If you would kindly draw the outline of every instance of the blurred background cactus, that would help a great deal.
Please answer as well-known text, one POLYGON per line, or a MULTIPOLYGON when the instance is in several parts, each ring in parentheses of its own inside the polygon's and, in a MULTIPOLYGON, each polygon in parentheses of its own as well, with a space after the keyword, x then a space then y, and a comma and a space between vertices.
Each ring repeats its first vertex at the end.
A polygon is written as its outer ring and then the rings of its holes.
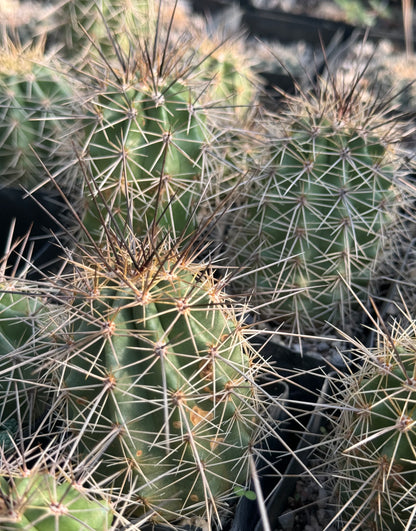
POLYGON ((75 64, 84 66, 100 55, 99 49, 110 57, 115 55, 115 49, 112 45, 112 38, 118 39, 119 44, 125 47, 124 52, 128 52, 129 42, 125 34, 137 31, 137 35, 143 36, 148 35, 156 30, 156 24, 157 2, 146 0, 66 0, 62 1, 54 0, 42 22, 52 46, 58 49, 60 54, 75 64))
POLYGON ((44 44, 42 40, 34 44, 23 46, 7 40, 0 51, 0 161, 2 166, 0 187, 22 187, 29 191, 46 183, 48 189, 53 189, 49 182, 46 170, 52 175, 61 174, 60 185, 69 193, 71 185, 68 170, 69 160, 73 155, 68 146, 73 140, 70 126, 76 106, 72 84, 65 75, 56 57, 44 54, 44 44))
POLYGON ((47 5, 41 4, 37 2, 13 0, 3 0, 0 4, 0 24, 1 40, 7 37, 12 39, 15 43, 19 42, 23 44, 32 42, 34 38, 37 38, 43 35, 47 27, 42 23, 43 19, 48 17, 50 9, 47 5))

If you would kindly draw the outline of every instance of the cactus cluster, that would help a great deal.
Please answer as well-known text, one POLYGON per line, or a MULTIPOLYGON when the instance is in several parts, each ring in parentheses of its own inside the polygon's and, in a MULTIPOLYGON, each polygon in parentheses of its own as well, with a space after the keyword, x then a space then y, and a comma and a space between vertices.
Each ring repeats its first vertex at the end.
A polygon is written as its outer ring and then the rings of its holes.
MULTIPOLYGON (((184 519, 202 518, 207 529, 220 528, 237 494, 252 488, 265 508, 257 473, 274 450, 267 437, 277 437, 279 452, 291 453, 290 445, 279 434, 274 410, 283 404, 265 385, 283 380, 274 366, 253 348, 251 340, 259 332, 248 325, 251 308, 263 318, 283 322, 293 335, 324 333, 330 327, 353 328, 355 312, 367 306, 375 290, 381 263, 404 241, 405 215, 412 213, 402 185, 397 120, 389 122, 391 109, 364 87, 360 74, 349 82, 335 76, 318 80, 316 90, 288 97, 279 115, 260 106, 259 83, 241 39, 213 30, 178 2, 138 0, 69 0, 55 4, 43 27, 50 33, 37 45, 20 45, 10 33, 0 49, 0 188, 53 191, 78 222, 76 230, 52 216, 67 239, 55 238, 64 260, 60 271, 38 270, 39 282, 7 277, 6 258, 2 259, 0 286, 0 528, 46 531, 132 529, 165 524, 174 529, 184 519), (45 52, 44 46, 57 46, 56 56, 45 52), (222 262, 210 252, 218 249, 222 262), (226 276, 216 264, 229 268, 226 276)), ((340 508, 335 519, 376 530, 411 529, 415 519, 415 324, 395 328, 392 334, 377 330, 377 347, 367 349, 357 342, 357 357, 333 392, 334 428, 323 446, 329 448, 340 508)), ((301 426, 306 404, 295 404, 297 428, 301 426)), ((278 465, 267 462, 275 473, 278 465)))

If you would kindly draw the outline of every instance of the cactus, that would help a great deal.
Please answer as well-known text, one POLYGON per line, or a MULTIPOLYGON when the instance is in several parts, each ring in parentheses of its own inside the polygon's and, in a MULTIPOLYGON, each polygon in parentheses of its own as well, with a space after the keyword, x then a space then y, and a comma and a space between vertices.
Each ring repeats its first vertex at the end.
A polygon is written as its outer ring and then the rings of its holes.
POLYGON ((400 531, 414 528, 416 523, 416 449, 416 423, 415 404, 416 394, 415 375, 416 357, 415 353, 416 331, 416 321, 412 320, 404 327, 396 321, 391 334, 382 327, 376 329, 377 342, 375 348, 368 348, 356 341, 349 339, 356 346, 352 363, 347 361, 351 353, 344 357, 350 368, 347 375, 343 373, 332 382, 334 394, 328 398, 330 406, 335 406, 336 414, 332 415, 333 425, 323 445, 327 450, 326 463, 331 463, 331 487, 336 494, 338 509, 337 515, 348 528, 379 531, 400 531))
MULTIPOLYGON (((85 186, 85 214, 84 223, 89 232, 99 240, 103 238, 103 224, 108 225, 112 219, 120 219, 119 227, 123 234, 144 235, 152 224, 156 223, 169 231, 172 237, 195 230, 197 221, 193 213, 201 199, 218 164, 215 156, 209 157, 209 147, 214 137, 205 107, 200 107, 198 99, 207 83, 192 79, 193 64, 188 64, 185 51, 175 51, 169 39, 162 46, 156 35, 154 43, 141 44, 135 40, 130 45, 138 55, 122 56, 118 65, 109 66, 101 65, 105 74, 97 74, 95 92, 88 85, 89 109, 92 116, 90 131, 85 147, 85 159, 89 167, 91 186, 85 186), (155 57, 149 57, 149 49, 155 49, 155 57)), ((210 121, 215 119, 215 112, 211 111, 210 121)))
POLYGON ((60 183, 68 192, 73 184, 71 173, 68 169, 67 164, 72 154, 70 150, 65 150, 63 141, 70 132, 72 90, 71 86, 59 72, 51 57, 45 57, 43 53, 44 46, 42 42, 23 48, 8 41, 0 51, 0 161, 1 169, 0 186, 22 187, 29 189, 41 186, 44 182, 49 183, 48 170, 53 177, 56 171, 61 177, 60 183), (44 66, 47 61, 50 65, 44 66))
POLYGON ((29 427, 29 423, 33 424, 40 415, 47 409, 47 393, 43 385, 43 376, 39 367, 45 351, 45 346, 38 346, 37 341, 40 336, 40 329, 37 324, 37 320, 44 309, 44 302, 27 284, 9 281, 1 283, 0 304, 0 429, 10 430, 10 424, 18 420, 29 427))
POLYGON ((96 59, 99 55, 99 48, 105 55, 107 59, 111 56, 115 56, 111 42, 112 38, 116 37, 128 53, 128 40, 124 38, 126 32, 136 31, 138 35, 149 34, 151 30, 155 30, 154 23, 157 2, 146 0, 67 0, 63 2, 57 2, 50 12, 47 18, 49 22, 49 37, 53 39, 60 48, 60 53, 74 63, 83 64, 85 59, 89 60, 93 55, 96 59))
POLYGON ((106 501, 93 498, 88 494, 86 489, 80 485, 65 478, 59 482, 55 474, 37 469, 14 474, 0 475, 0 524, 3 531, 15 530, 56 531, 105 531, 110 529, 112 518, 111 506, 106 501))
POLYGON ((250 333, 209 269, 173 249, 160 247, 153 250, 137 242, 137 254, 122 246, 111 259, 111 247, 104 252, 106 260, 91 259, 77 266, 77 275, 62 284, 62 303, 50 316, 57 348, 49 350, 50 359, 56 360, 57 403, 56 414, 62 418, 74 440, 69 456, 83 469, 93 467, 95 481, 112 492, 118 501, 125 499, 126 510, 155 521, 171 521, 180 517, 202 515, 207 518, 217 518, 221 507, 232 497, 235 488, 244 487, 248 481, 251 450, 261 432, 275 430, 266 408, 270 398, 256 381, 264 369, 276 374, 260 356, 256 357, 248 339, 250 333))
MULTIPOLYGON (((235 53, 228 45, 213 44, 209 51, 207 38, 202 51, 197 53, 192 44, 190 35, 178 32, 175 24, 176 6, 167 6, 162 1, 156 16, 152 16, 152 9, 148 9, 149 24, 153 21, 157 29, 151 34, 139 31, 140 25, 127 24, 123 30, 115 29, 108 23, 106 42, 91 34, 92 43, 96 53, 85 51, 87 59, 80 68, 84 84, 83 99, 85 103, 82 113, 86 118, 86 139, 77 154, 85 163, 84 212, 83 222, 88 232, 99 242, 105 238, 106 227, 116 219, 118 232, 126 236, 131 234, 144 235, 151 225, 162 227, 174 237, 195 231, 199 220, 197 210, 203 201, 206 205, 205 211, 210 211, 208 196, 212 194, 211 183, 218 180, 223 173, 222 163, 229 173, 232 165, 218 156, 223 129, 229 127, 236 118, 239 107, 248 108, 255 100, 254 73, 249 80, 230 66, 235 53), (106 51, 106 46, 111 46, 111 53, 106 51), (223 61, 221 54, 228 56, 223 61)), ((109 6, 104 1, 102 9, 117 10, 115 5, 109 6)), ((84 8, 69 2, 66 6, 75 10, 84 8)))
POLYGON ((366 303, 388 239, 393 243, 395 231, 400 227, 399 207, 403 198, 399 184, 400 158, 394 144, 398 134, 391 125, 385 126, 387 109, 368 92, 359 92, 359 78, 349 89, 342 85, 342 79, 332 79, 317 86, 317 93, 301 94, 291 99, 285 114, 266 121, 254 175, 245 190, 246 198, 232 214, 228 239, 229 257, 235 255, 235 264, 241 267, 251 266, 252 271, 234 282, 235 293, 254 291, 252 300, 266 316, 285 320, 292 330, 298 333, 312 333, 325 330, 327 321, 336 326, 349 326, 351 313, 361 308, 351 294, 353 290, 366 303))

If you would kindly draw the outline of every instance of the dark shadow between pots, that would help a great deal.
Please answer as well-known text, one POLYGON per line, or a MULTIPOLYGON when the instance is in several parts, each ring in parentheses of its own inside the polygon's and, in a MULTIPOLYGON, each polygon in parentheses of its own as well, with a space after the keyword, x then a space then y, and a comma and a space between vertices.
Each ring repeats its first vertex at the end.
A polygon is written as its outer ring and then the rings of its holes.
POLYGON ((47 274, 57 269, 63 252, 59 245, 57 240, 65 240, 65 233, 60 224, 68 225, 68 211, 62 200, 56 195, 42 191, 38 191, 28 195, 24 190, 15 188, 1 188, 0 193, 0 258, 7 262, 6 275, 18 275, 27 268, 26 279, 37 280, 42 278, 42 273, 47 274), (28 266, 28 262, 35 267, 28 266))
MULTIPOLYGON (((327 365, 322 357, 304 352, 303 355, 284 346, 267 340, 265 336, 258 336, 252 341, 256 348, 261 350, 263 356, 274 364, 279 374, 287 380, 289 394, 286 402, 289 413, 292 408, 297 409, 297 403, 302 411, 300 418, 305 428, 303 433, 299 433, 300 426, 291 418, 290 414, 282 414, 279 435, 290 448, 296 452, 297 459, 287 453, 271 466, 263 470, 260 479, 268 517, 272 529, 278 528, 279 518, 287 507, 288 498, 292 495, 296 485, 298 475, 305 472, 302 462, 306 465, 310 452, 309 447, 315 439, 321 422, 319 404, 322 399, 326 378, 324 374, 331 370, 327 365), (280 477, 276 473, 276 468, 280 472, 280 477)), ((242 498, 237 506, 234 519, 230 531, 262 531, 263 527, 257 501, 242 498)), ((274 437, 270 437, 265 444, 270 451, 269 460, 280 453, 285 453, 285 449, 280 441, 274 437)))

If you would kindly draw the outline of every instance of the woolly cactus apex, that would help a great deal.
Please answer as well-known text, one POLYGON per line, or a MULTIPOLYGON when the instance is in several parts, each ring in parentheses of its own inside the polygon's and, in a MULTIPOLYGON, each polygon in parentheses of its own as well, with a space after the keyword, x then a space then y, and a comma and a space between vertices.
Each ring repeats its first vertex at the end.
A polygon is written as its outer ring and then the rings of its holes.
POLYGON ((415 365, 416 323, 413 319, 404 329, 398 322, 393 325, 392 335, 377 328, 377 346, 369 350, 355 340, 356 349, 348 375, 340 374, 340 380, 334 380, 334 398, 329 399, 336 408, 336 413, 333 417, 333 427, 327 437, 325 446, 328 450, 327 462, 331 462, 331 472, 339 510, 337 514, 346 525, 342 529, 359 528, 365 530, 399 531, 414 529, 416 522, 416 419, 415 408, 416 392, 415 365))
POLYGON ((102 64, 105 73, 97 76, 96 91, 90 102, 94 120, 86 147, 86 158, 92 178, 91 186, 85 188, 86 213, 84 223, 90 233, 99 240, 103 238, 103 226, 119 215, 121 228, 125 235, 132 232, 139 236, 144 235, 153 222, 168 230, 173 237, 196 228, 196 220, 192 213, 202 201, 217 162, 214 156, 208 157, 207 147, 213 138, 212 128, 208 122, 206 110, 199 106, 198 98, 205 84, 194 82, 191 75, 193 67, 185 59, 186 51, 173 50, 173 43, 168 40, 162 46, 156 34, 155 42, 141 45, 139 41, 132 43, 132 49, 138 52, 136 56, 125 56, 120 52, 120 63, 109 68, 102 64), (150 57, 150 49, 154 49, 154 56, 150 57))
POLYGON ((191 258, 162 246, 154 250, 141 244, 139 254, 123 247, 110 251, 106 260, 90 260, 76 266, 76 276, 63 284, 65 312, 55 333, 57 364, 56 375, 60 393, 64 400, 61 414, 75 440, 69 456, 77 455, 78 467, 97 466, 94 478, 103 488, 109 488, 116 499, 125 504, 126 510, 155 521, 173 521, 180 517, 203 515, 209 520, 218 518, 221 509, 233 496, 233 489, 246 485, 252 446, 261 432, 275 429, 266 408, 269 400, 256 381, 263 370, 274 370, 255 356, 240 316, 207 266, 193 262, 191 258))
POLYGON ((387 244, 393 244, 400 225, 399 209, 403 198, 399 181, 401 161, 395 145, 399 134, 386 118, 387 104, 376 100, 370 91, 362 93, 358 90, 359 80, 355 80, 351 88, 342 85, 342 78, 325 83, 321 81, 316 94, 302 94, 291 99, 284 115, 272 116, 265 126, 264 141, 258 164, 259 170, 247 187, 246 199, 232 221, 229 245, 237 256, 237 265, 250 267, 256 271, 243 277, 235 285, 235 290, 254 291, 253 300, 269 316, 281 316, 295 332, 306 333, 324 329, 326 321, 338 326, 348 325, 351 312, 361 308, 350 292, 355 292, 365 305, 371 292, 373 282, 387 244))
POLYGON ((56 531, 105 531, 110 529, 113 517, 109 503, 102 499, 92 497, 84 487, 64 476, 59 479, 55 473, 36 469, 0 475, 0 491, 1 495, 0 512, 0 524, 3 531, 15 530, 56 531))
POLYGON ((27 189, 40 186, 44 181, 49 182, 45 168, 52 174, 60 174, 65 170, 65 178, 61 177, 61 185, 68 191, 71 187, 71 178, 67 170, 70 151, 66 151, 61 141, 69 134, 71 111, 70 103, 72 95, 71 85, 58 71, 56 66, 44 66, 46 59, 43 53, 43 43, 23 48, 8 42, 0 51, 0 163, 1 167, 0 186, 23 187, 27 189))

